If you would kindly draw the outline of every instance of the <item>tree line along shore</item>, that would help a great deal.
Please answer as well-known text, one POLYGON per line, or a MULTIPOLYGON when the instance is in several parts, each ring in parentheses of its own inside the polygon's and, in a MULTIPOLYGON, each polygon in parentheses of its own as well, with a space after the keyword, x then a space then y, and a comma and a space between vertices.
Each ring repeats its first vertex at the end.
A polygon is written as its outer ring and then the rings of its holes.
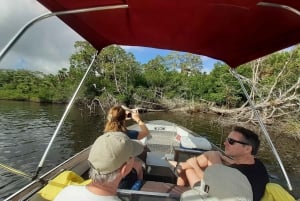
MULTIPOLYGON (((185 53, 172 52, 166 56, 158 56, 144 64, 137 62, 133 54, 127 52, 119 46, 114 45, 106 48, 99 54, 77 98, 75 103, 85 105, 88 110, 97 107, 104 109, 116 104, 125 104, 129 106, 144 108, 155 111, 166 110, 183 110, 190 113, 213 113, 225 117, 236 123, 240 122, 245 123, 258 124, 238 82, 234 77, 225 63, 217 62, 209 73, 203 71, 203 64, 201 56, 185 53)), ((292 49, 278 52, 240 66, 235 70, 240 74, 248 92, 263 120, 268 125, 275 125, 291 137, 300 138, 300 124, 299 120, 300 100, 300 46, 296 46, 292 49)), ((92 59, 95 50, 88 42, 78 40, 75 44, 75 51, 69 59, 69 67, 60 69, 56 74, 50 74, 22 69, 16 70, 0 69, 0 99, 11 100, 32 101, 46 103, 68 103, 71 97, 92 59)))

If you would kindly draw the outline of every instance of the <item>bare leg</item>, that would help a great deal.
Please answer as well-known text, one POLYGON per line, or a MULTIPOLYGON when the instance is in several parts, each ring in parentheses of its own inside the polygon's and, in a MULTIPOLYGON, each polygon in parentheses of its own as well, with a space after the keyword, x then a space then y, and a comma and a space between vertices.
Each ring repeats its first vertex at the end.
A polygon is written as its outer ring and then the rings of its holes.
POLYGON ((136 158, 135 159, 133 164, 133 168, 136 170, 138 179, 141 180, 143 180, 143 166, 142 161, 136 158))
MULTIPOLYGON (((193 157, 189 159, 185 162, 181 162, 179 163, 180 167, 176 170, 178 174, 177 185, 183 186, 187 184, 187 182, 192 186, 203 178, 203 171, 209 166, 213 164, 218 164, 222 163, 219 153, 220 152, 212 151, 208 151, 196 157, 193 157)), ((175 168, 177 163, 176 161, 169 161, 170 164, 175 168)))
POLYGON ((189 162, 180 162, 179 165, 180 168, 177 168, 176 170, 178 174, 177 183, 177 185, 181 186, 185 186, 189 184, 191 186, 193 186, 196 182, 200 181, 203 177, 203 173, 202 169, 198 166, 197 162, 196 157, 189 159, 189 162))
POLYGON ((177 181, 177 185, 180 186, 186 186, 188 183, 188 179, 187 181, 185 170, 182 170, 178 175, 177 181))
POLYGON ((186 172, 186 176, 189 183, 191 187, 192 187, 203 178, 203 173, 201 179, 196 172, 192 169, 187 169, 186 172))
MULTIPOLYGON (((200 181, 203 177, 203 169, 204 169, 208 166, 206 166, 202 165, 208 163, 207 162, 206 157, 202 157, 204 160, 205 158, 205 163, 201 164, 202 166, 200 166, 199 162, 197 158, 198 157, 193 157, 189 159, 188 158, 187 163, 193 168, 186 169, 189 170, 193 170, 192 174, 197 176, 197 178, 198 182, 200 178, 200 181)), ((193 179, 189 178, 189 174, 186 174, 186 176, 189 182, 191 179, 193 182, 193 179)), ((186 173, 189 173, 187 170, 186 173)), ((191 184, 190 181, 189 183, 191 184)))
MULTIPOLYGON (((213 164, 218 164, 222 163, 219 153, 220 152, 214 151, 208 151, 196 157, 197 160, 196 159, 198 166, 202 169, 204 169, 209 166, 213 164)), ((193 157, 184 162, 180 162, 181 169, 184 170, 197 167, 194 159, 195 157, 193 157)), ((174 167, 176 166, 177 162, 175 161, 169 161, 170 164, 174 167)))
POLYGON ((186 162, 169 161, 168 161, 170 165, 174 167, 175 168, 178 162, 180 166, 181 167, 176 170, 178 170, 177 173, 179 174, 181 170, 185 170, 193 167, 188 163, 186 162))
POLYGON ((170 165, 174 168, 176 167, 177 166, 176 170, 174 169, 176 171, 177 171, 178 176, 177 179, 177 185, 182 186, 184 186, 188 184, 188 181, 185 174, 185 169, 183 169, 183 165, 186 169, 188 164, 185 162, 169 161, 168 161, 170 165), (176 164, 179 163, 178 165, 176 164))
POLYGON ((205 169, 207 167, 212 165, 213 164, 222 164, 222 161, 220 155, 218 151, 208 151, 206 152, 205 152, 201 155, 197 156, 197 161, 199 166, 203 169, 205 169))

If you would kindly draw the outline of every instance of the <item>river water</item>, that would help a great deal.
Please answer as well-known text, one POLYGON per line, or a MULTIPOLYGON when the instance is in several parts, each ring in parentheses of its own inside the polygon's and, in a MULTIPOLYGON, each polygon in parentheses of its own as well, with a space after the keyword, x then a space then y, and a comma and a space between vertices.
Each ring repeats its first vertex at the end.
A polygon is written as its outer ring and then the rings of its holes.
MULTIPOLYGON (((36 169, 63 113, 66 107, 65 105, 42 104, 26 102, 0 101, 0 163, 17 169, 29 175, 35 175, 36 169)), ((91 144, 102 132, 105 119, 103 114, 99 114, 91 113, 83 108, 77 107, 73 107, 67 117, 50 150, 43 167, 41 174, 47 171, 68 158, 91 144)), ((147 120, 164 119, 186 127, 195 132, 205 136, 210 140, 216 144, 221 144, 228 131, 215 125, 212 120, 217 117, 212 116, 195 114, 191 115, 183 113, 172 113, 162 112, 160 113, 148 113, 142 114, 142 120, 147 120)), ((1 168, 0 169, 0 201, 31 181, 19 175, 13 174, 1 168)), ((278 166, 268 148, 262 143, 262 150, 259 156, 266 165, 271 174, 279 178, 275 181, 286 186, 278 166)), ((299 160, 294 158, 294 162, 288 170, 289 175, 294 189, 293 193, 296 197, 300 198, 300 181, 299 160)), ((299 152, 290 154, 297 154, 299 152)))

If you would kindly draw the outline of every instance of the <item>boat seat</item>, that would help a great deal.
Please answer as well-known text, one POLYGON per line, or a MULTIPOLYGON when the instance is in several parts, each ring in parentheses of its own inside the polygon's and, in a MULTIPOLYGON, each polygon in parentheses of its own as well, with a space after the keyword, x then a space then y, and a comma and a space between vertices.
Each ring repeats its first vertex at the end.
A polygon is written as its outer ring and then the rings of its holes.
POLYGON ((146 181, 143 185, 140 191, 152 192, 167 193, 177 196, 180 196, 184 192, 191 189, 189 188, 191 187, 179 186, 175 184, 162 182, 154 181, 146 181))
POLYGON ((166 154, 165 153, 151 152, 147 152, 146 163, 149 166, 154 166, 165 167, 169 167, 169 165, 167 161, 165 160, 165 156, 166 154))
POLYGON ((144 175, 144 179, 147 181, 160 181, 170 183, 175 183, 177 179, 176 175, 173 172, 170 168, 170 167, 169 163, 165 160, 165 154, 163 153, 151 152, 147 152, 146 166, 146 170, 144 175))

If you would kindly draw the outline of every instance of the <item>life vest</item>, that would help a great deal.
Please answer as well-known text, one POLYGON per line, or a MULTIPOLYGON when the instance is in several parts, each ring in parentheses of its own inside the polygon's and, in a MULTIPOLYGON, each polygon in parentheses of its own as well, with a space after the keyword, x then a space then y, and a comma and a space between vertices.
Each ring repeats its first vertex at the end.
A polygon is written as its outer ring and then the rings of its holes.
POLYGON ((295 201, 295 198, 287 191, 281 186, 279 184, 273 183, 268 183, 266 186, 265 192, 263 198, 262 197, 261 201, 295 201))
POLYGON ((85 185, 91 182, 91 180, 85 180, 80 176, 74 172, 70 171, 65 171, 61 173, 56 177, 52 180, 50 180, 48 184, 40 190, 37 194, 37 196, 41 197, 46 200, 54 200, 54 199, 63 188, 69 185, 85 185))

